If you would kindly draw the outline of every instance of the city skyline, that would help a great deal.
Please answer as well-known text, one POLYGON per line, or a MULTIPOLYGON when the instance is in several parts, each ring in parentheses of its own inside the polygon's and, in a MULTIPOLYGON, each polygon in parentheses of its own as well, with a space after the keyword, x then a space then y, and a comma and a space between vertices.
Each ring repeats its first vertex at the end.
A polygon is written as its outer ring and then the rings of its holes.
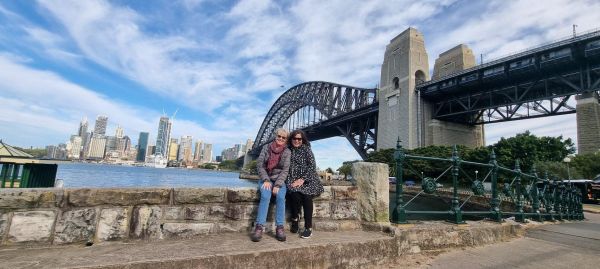
MULTIPOLYGON (((156 141, 156 124, 162 116, 179 111, 173 123, 171 138, 200 133, 205 141, 213 141, 214 153, 240 143, 249 137, 254 139, 264 117, 275 100, 288 88, 305 81, 322 80, 367 88, 375 87, 379 80, 381 65, 386 44, 410 25, 423 33, 431 67, 439 54, 459 44, 469 45, 479 60, 485 61, 571 35, 575 24, 577 33, 598 28, 597 15, 600 11, 600 2, 588 0, 573 1, 559 0, 547 1, 542 5, 534 1, 442 1, 424 2, 402 1, 341 1, 337 2, 303 1, 157 1, 151 6, 135 1, 8 1, 0 2, 0 21, 4 28, 0 35, 0 113, 7 116, 0 120, 0 138, 13 145, 24 147, 38 147, 65 142, 77 129, 82 116, 93 119, 98 115, 105 115, 110 119, 105 132, 113 134, 118 124, 135 141, 140 132, 151 132, 150 141, 156 141)), ((485 125, 487 145, 527 130, 537 135, 562 136, 576 140, 575 115, 569 115, 506 123, 485 125)), ((312 142, 318 166, 338 168, 342 161, 360 159, 344 137, 312 142)))

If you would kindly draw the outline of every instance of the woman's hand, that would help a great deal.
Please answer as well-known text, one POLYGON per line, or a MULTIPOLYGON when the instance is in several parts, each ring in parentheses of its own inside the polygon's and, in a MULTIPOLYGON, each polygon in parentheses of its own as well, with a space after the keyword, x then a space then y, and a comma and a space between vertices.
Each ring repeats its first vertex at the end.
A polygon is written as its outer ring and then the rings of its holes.
POLYGON ((272 186, 272 183, 269 181, 265 181, 262 185, 262 187, 260 188, 267 190, 271 190, 272 186))
POLYGON ((280 190, 280 187, 274 186, 276 187, 273 187, 272 191, 273 195, 277 195, 279 190, 280 190))
POLYGON ((301 178, 296 180, 291 184, 292 187, 297 188, 303 185, 304 181, 304 180, 305 179, 301 178))

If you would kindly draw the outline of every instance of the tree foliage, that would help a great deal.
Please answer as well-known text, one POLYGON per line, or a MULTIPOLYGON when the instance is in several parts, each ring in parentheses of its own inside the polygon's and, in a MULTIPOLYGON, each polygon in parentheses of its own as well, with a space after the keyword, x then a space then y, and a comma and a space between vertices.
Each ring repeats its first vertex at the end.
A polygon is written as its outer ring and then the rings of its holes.
MULTIPOLYGON (((499 165, 509 168, 514 169, 516 160, 520 161, 520 169, 525 172, 530 172, 535 163, 540 163, 544 169, 555 171, 561 171, 562 167, 552 164, 554 162, 560 162, 566 156, 575 152, 574 145, 570 138, 565 140, 561 137, 538 137, 527 131, 510 138, 503 138, 495 144, 486 147, 470 148, 463 146, 456 146, 459 158, 466 161, 481 163, 488 163, 493 148, 499 165)), ((405 179, 419 179, 422 177, 437 177, 452 165, 448 162, 435 161, 411 160, 403 165, 405 179)), ((414 156, 423 156, 447 159, 452 158, 453 146, 429 146, 405 151, 405 153, 414 156)), ((395 177, 395 170, 394 149, 385 149, 368 154, 367 161, 386 163, 390 166, 390 175, 395 177)), ((469 178, 474 179, 476 173, 480 180, 487 172, 485 168, 463 164, 460 168, 462 172, 460 179, 464 183, 470 182, 469 178)), ((443 181, 451 181, 449 172, 438 180, 443 181)), ((501 183, 507 177, 503 176, 499 178, 501 183)))
POLYGON ((258 174, 257 167, 257 162, 256 160, 252 160, 254 161, 250 161, 246 166, 245 169, 248 173, 253 174, 258 174))
POLYGON ((343 162, 342 166, 337 169, 337 170, 339 173, 344 175, 344 179, 347 179, 348 175, 351 175, 352 169, 352 164, 357 161, 349 161, 347 162, 343 162))
POLYGON ((581 176, 587 179, 592 179, 596 176, 600 174, 600 152, 595 152, 597 153, 582 154, 575 156, 572 160, 570 164, 575 170, 579 172, 581 176))
POLYGON ((219 167, 220 170, 238 170, 239 168, 237 164, 237 160, 225 160, 220 163, 218 167, 219 167))
POLYGON ((36 158, 43 158, 47 156, 47 150, 44 148, 35 148, 27 149, 14 146, 14 148, 22 151, 31 155, 36 158))

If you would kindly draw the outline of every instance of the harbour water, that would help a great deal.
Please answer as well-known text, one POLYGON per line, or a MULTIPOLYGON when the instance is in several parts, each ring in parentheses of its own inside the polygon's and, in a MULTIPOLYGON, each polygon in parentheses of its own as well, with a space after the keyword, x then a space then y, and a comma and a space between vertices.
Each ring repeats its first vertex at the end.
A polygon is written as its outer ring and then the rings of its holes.
POLYGON ((80 188, 87 187, 94 188, 147 187, 252 187, 257 186, 255 182, 237 178, 240 174, 232 172, 225 172, 196 169, 174 168, 159 168, 127 166, 100 164, 76 163, 58 164, 57 179, 63 179, 65 188, 80 188))

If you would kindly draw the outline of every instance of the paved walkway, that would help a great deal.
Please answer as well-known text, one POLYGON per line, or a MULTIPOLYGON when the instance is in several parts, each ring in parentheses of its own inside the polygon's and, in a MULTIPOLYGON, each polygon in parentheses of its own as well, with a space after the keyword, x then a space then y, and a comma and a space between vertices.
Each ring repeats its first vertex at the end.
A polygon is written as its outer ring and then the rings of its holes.
MULTIPOLYGON (((229 259, 234 256, 243 261, 245 256, 255 258, 267 251, 272 258, 278 258, 276 254, 304 253, 308 250, 318 250, 322 247, 340 249, 348 245, 390 240, 394 238, 382 233, 357 231, 347 232, 316 232, 311 239, 302 239, 289 233, 287 242, 279 242, 267 234, 260 243, 251 242, 247 235, 235 233, 230 234, 205 236, 194 240, 160 241, 156 242, 112 243, 87 247, 78 246, 41 248, 31 249, 0 249, 0 268, 9 268, 14 269, 27 268, 146 268, 151 265, 155 268, 204 268, 208 263, 210 268, 218 268, 210 259, 215 257, 229 259)), ((237 264, 236 268, 248 268, 243 264, 237 264)))
POLYGON ((546 225, 528 231, 524 237, 506 243, 502 243, 464 250, 445 253, 428 261, 432 268, 542 268, 574 268, 578 269, 593 268, 600 268, 600 214, 586 213, 587 220, 582 222, 574 222, 557 225, 546 225))

